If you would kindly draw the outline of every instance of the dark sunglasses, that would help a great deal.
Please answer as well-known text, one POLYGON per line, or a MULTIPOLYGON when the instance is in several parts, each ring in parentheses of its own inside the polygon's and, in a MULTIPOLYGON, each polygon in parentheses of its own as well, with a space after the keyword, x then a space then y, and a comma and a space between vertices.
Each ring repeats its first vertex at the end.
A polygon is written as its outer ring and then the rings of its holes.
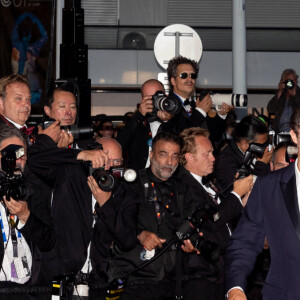
POLYGON ((197 79, 197 74, 195 73, 191 73, 189 74, 185 72, 183 74, 182 72, 179 76, 180 78, 185 79, 189 76, 193 79, 197 79))
POLYGON ((103 129, 104 131, 113 130, 113 126, 103 126, 103 129))

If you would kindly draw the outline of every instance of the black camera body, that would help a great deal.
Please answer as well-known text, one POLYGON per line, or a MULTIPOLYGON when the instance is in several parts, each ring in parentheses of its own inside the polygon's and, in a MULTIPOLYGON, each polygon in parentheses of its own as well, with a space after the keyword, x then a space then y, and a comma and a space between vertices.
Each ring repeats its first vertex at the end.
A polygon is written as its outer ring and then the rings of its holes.
POLYGON ((124 167, 112 167, 108 170, 103 169, 105 168, 98 168, 93 170, 91 174, 93 176, 97 183, 100 189, 106 192, 109 192, 117 188, 118 184, 118 179, 123 177, 124 175, 124 167))
POLYGON ((16 162, 18 158, 22 157, 25 153, 23 146, 13 145, 9 145, 1 150, 1 165, 2 169, 0 172, 0 197, 6 196, 6 200, 10 202, 10 197, 16 200, 22 200, 26 195, 27 191, 22 172, 16 168, 16 162), (19 172, 16 174, 14 173, 19 172))
POLYGON ((173 115, 179 114, 181 112, 182 108, 182 103, 180 99, 177 96, 173 95, 168 95, 170 96, 165 95, 165 93, 161 91, 157 91, 152 97, 153 105, 154 106, 153 110, 151 114, 156 117, 158 110, 164 111, 173 115))
POLYGON ((294 82, 292 81, 294 80, 288 79, 284 81, 285 87, 287 89, 293 89, 295 86, 294 82))
MULTIPOLYGON (((75 140, 84 139, 88 139, 92 137, 93 135, 93 131, 92 127, 79 127, 76 125, 66 125, 64 126, 60 126, 61 129, 72 134, 75 140)), ((47 128, 56 121, 57 120, 55 120, 51 118, 45 118, 44 120, 43 118, 41 125, 43 129, 46 129, 47 128)))
POLYGON ((125 169, 124 166, 113 166, 108 171, 103 168, 92 169, 91 167, 90 174, 93 176, 97 183, 99 187, 102 191, 109 192, 117 188, 120 179, 124 179, 127 182, 134 182, 137 176, 136 171, 132 169, 125 169))
MULTIPOLYGON (((105 167, 94 169, 90 166, 90 175, 92 175, 96 181, 99 187, 102 191, 109 192, 117 188, 119 180, 119 179, 123 178, 124 180, 128 182, 132 182, 136 180, 137 175, 134 169, 125 169, 124 166, 112 166, 109 170, 105 170, 105 167)), ((89 150, 95 150, 93 149, 103 150, 103 148, 102 144, 100 144, 96 142, 96 143, 92 144, 89 146, 89 150)))
POLYGON ((251 143, 245 154, 243 163, 241 167, 238 170, 239 175, 237 179, 245 178, 246 177, 252 174, 257 158, 261 158, 263 156, 266 146, 261 144, 255 143, 251 143))
POLYGON ((219 245, 214 242, 207 239, 199 234, 203 225, 209 220, 212 222, 216 222, 220 217, 217 209, 207 204, 205 206, 196 210, 190 218, 182 224, 176 233, 178 239, 181 244, 183 240, 190 239, 192 244, 200 253, 205 259, 211 263, 217 262, 223 252, 223 249, 219 245))

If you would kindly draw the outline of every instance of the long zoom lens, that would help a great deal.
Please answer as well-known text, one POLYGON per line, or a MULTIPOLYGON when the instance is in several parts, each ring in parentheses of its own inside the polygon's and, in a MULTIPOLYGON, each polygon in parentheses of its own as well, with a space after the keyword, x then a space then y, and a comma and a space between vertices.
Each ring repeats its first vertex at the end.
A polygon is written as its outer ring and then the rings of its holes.
POLYGON ((247 106, 248 100, 247 95, 241 94, 220 94, 216 93, 211 95, 212 101, 215 106, 219 106, 223 104, 221 103, 224 103, 231 106, 232 105, 236 107, 243 107, 247 106))

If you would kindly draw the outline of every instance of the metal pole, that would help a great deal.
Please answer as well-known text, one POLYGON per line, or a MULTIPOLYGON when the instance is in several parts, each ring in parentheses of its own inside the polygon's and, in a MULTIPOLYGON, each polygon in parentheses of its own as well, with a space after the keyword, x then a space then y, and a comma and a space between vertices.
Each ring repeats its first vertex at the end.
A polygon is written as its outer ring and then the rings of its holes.
POLYGON ((175 32, 175 57, 176 57, 180 55, 179 51, 180 53, 180 32, 175 32))
POLYGON ((60 0, 57 1, 56 10, 56 73, 56 79, 60 78, 60 46, 62 42, 62 11, 64 7, 64 1, 60 0))
POLYGON ((245 13, 245 0, 232 0, 232 44, 233 78, 233 94, 247 94, 246 66, 246 36, 245 13))

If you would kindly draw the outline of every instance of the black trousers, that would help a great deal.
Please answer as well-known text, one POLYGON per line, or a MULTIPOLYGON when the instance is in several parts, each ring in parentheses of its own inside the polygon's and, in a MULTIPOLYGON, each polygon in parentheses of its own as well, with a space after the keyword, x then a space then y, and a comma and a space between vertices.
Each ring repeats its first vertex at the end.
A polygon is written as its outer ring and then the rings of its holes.
POLYGON ((149 281, 138 284, 130 284, 129 282, 124 291, 121 295, 120 300, 170 300, 175 298, 175 283, 171 281, 163 281, 157 282, 148 280, 149 281))
POLYGON ((183 282, 183 292, 184 300, 223 300, 225 299, 225 283, 219 284, 210 281, 205 278, 201 278, 199 279, 194 279, 183 282))

